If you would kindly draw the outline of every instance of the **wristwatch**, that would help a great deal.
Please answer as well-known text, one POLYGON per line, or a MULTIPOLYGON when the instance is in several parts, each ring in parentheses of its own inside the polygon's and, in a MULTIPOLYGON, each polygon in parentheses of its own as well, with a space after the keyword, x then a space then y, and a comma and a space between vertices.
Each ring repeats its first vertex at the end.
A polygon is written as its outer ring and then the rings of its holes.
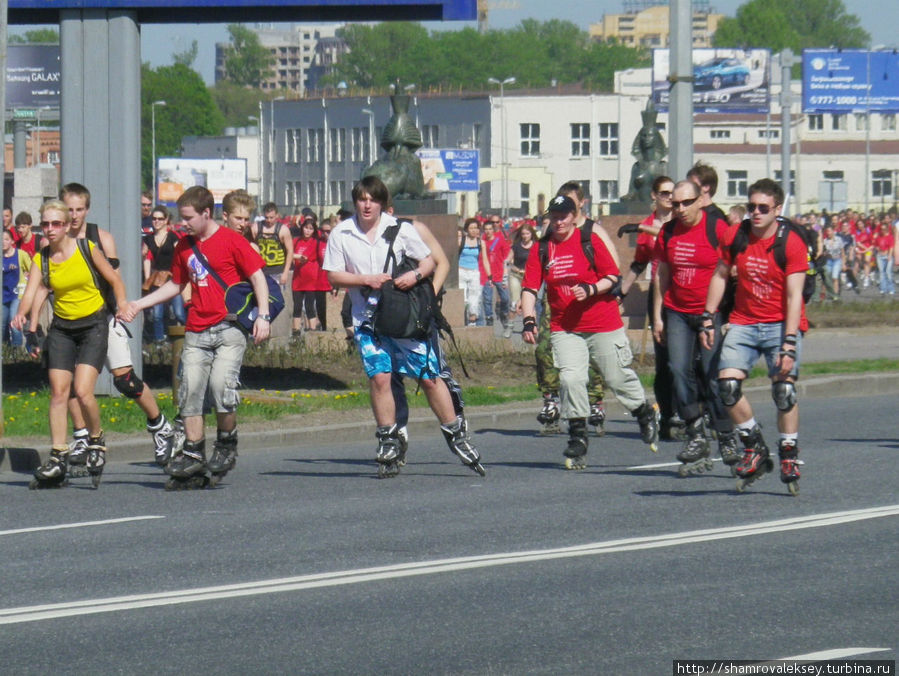
POLYGON ((265 321, 271 323, 271 316, 268 314, 259 314, 257 318, 265 321))
POLYGON ((420 271, 416 269, 415 271, 415 275, 416 281, 421 281, 422 277, 422 275, 420 271))

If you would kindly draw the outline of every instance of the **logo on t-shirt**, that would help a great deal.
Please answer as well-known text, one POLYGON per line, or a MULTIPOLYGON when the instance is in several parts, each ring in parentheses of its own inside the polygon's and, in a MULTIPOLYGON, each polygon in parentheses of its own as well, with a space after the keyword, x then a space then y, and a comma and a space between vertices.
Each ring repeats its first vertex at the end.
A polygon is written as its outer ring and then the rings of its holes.
POLYGON ((196 257, 193 253, 189 256, 187 264, 192 281, 199 286, 205 286, 207 283, 208 271, 196 257))

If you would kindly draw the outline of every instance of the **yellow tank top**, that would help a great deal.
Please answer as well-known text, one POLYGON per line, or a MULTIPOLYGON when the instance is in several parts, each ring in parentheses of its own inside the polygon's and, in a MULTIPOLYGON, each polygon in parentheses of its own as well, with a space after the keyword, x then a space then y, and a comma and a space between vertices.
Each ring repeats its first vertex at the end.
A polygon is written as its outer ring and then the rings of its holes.
MULTIPOLYGON (((53 293, 53 306, 54 314, 64 320, 75 320, 94 314, 105 306, 104 299, 95 285, 92 273, 88 264, 77 245, 72 255, 62 263, 56 263, 50 258, 49 265, 49 274, 50 286, 53 293)), ((33 262, 39 273, 43 274, 41 253, 37 252, 33 258, 33 262)), ((92 252, 95 245, 89 241, 89 246, 92 252)))

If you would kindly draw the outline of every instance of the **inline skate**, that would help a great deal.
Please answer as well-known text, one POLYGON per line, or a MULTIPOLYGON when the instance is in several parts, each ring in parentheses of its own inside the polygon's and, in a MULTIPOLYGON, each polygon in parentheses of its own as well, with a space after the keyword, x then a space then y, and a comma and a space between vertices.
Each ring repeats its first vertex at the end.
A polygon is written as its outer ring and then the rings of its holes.
POLYGON ((471 442, 463 416, 458 416, 453 422, 440 426, 441 430, 450 449, 466 466, 482 476, 486 476, 486 471, 480 461, 480 454, 471 442))
POLYGON ((569 441, 567 446, 563 453, 565 457, 564 465, 567 470, 582 470, 586 468, 586 458, 588 445, 587 422, 584 418, 573 418, 568 420, 569 441))
POLYGON ((704 418, 700 417, 686 425, 686 439, 683 447, 676 457, 682 464, 678 469, 679 476, 684 477, 690 474, 699 474, 711 470, 714 464, 710 458, 710 446, 704 430, 704 418))
POLYGON ((560 416, 560 408, 558 396, 550 393, 545 393, 543 397, 543 407, 537 416, 537 420, 543 427, 538 434, 541 436, 548 436, 561 433, 559 424, 560 416))
POLYGON ((760 428, 757 424, 750 430, 739 429, 738 433, 744 448, 743 457, 735 467, 736 474, 738 478, 736 488, 738 492, 743 492, 747 487, 767 473, 772 471, 774 466, 770 456, 770 452, 763 439, 760 428))

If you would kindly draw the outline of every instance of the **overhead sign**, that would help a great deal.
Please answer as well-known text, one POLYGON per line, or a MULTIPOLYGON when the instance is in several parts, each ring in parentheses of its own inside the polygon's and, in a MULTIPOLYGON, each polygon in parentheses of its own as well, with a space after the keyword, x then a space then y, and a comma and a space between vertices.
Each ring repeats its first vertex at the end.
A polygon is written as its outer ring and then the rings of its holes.
POLYGON ((894 51, 887 52, 860 50, 806 49, 803 53, 803 110, 808 113, 831 112, 835 113, 856 112, 899 112, 899 55, 894 51))
POLYGON ((60 72, 60 50, 58 45, 8 45, 8 52, 6 82, 6 105, 8 109, 25 108, 59 107, 61 86, 60 72))
MULTIPOLYGON (((768 76, 770 51, 766 49, 725 49, 697 48, 692 51, 693 73, 693 101, 694 113, 731 113, 735 112, 764 113, 769 109, 770 84, 768 76)), ((653 102, 658 110, 667 110, 669 105, 670 85, 668 78, 671 71, 668 49, 654 49, 653 54, 653 102)))
POLYGON ((479 179, 479 151, 464 149, 419 149, 415 154, 421 159, 423 176, 426 190, 430 192, 467 191, 476 191, 480 190, 479 179))
POLYGON ((275 17, 287 21, 299 18, 323 20, 359 20, 388 19, 473 20, 477 18, 477 0, 235 0, 8 0, 11 23, 24 23, 46 17, 51 12, 70 9, 114 9, 135 10, 142 21, 176 22, 188 16, 200 21, 217 22, 236 17, 243 17, 244 21, 259 20, 260 16, 275 17), (208 12, 197 10, 214 10, 208 12))
POLYGON ((247 188, 247 159, 202 159, 180 158, 159 158, 157 168, 159 201, 169 206, 174 206, 180 196, 187 188, 198 185, 205 187, 213 194, 216 204, 220 205, 224 196, 234 190, 247 188))

